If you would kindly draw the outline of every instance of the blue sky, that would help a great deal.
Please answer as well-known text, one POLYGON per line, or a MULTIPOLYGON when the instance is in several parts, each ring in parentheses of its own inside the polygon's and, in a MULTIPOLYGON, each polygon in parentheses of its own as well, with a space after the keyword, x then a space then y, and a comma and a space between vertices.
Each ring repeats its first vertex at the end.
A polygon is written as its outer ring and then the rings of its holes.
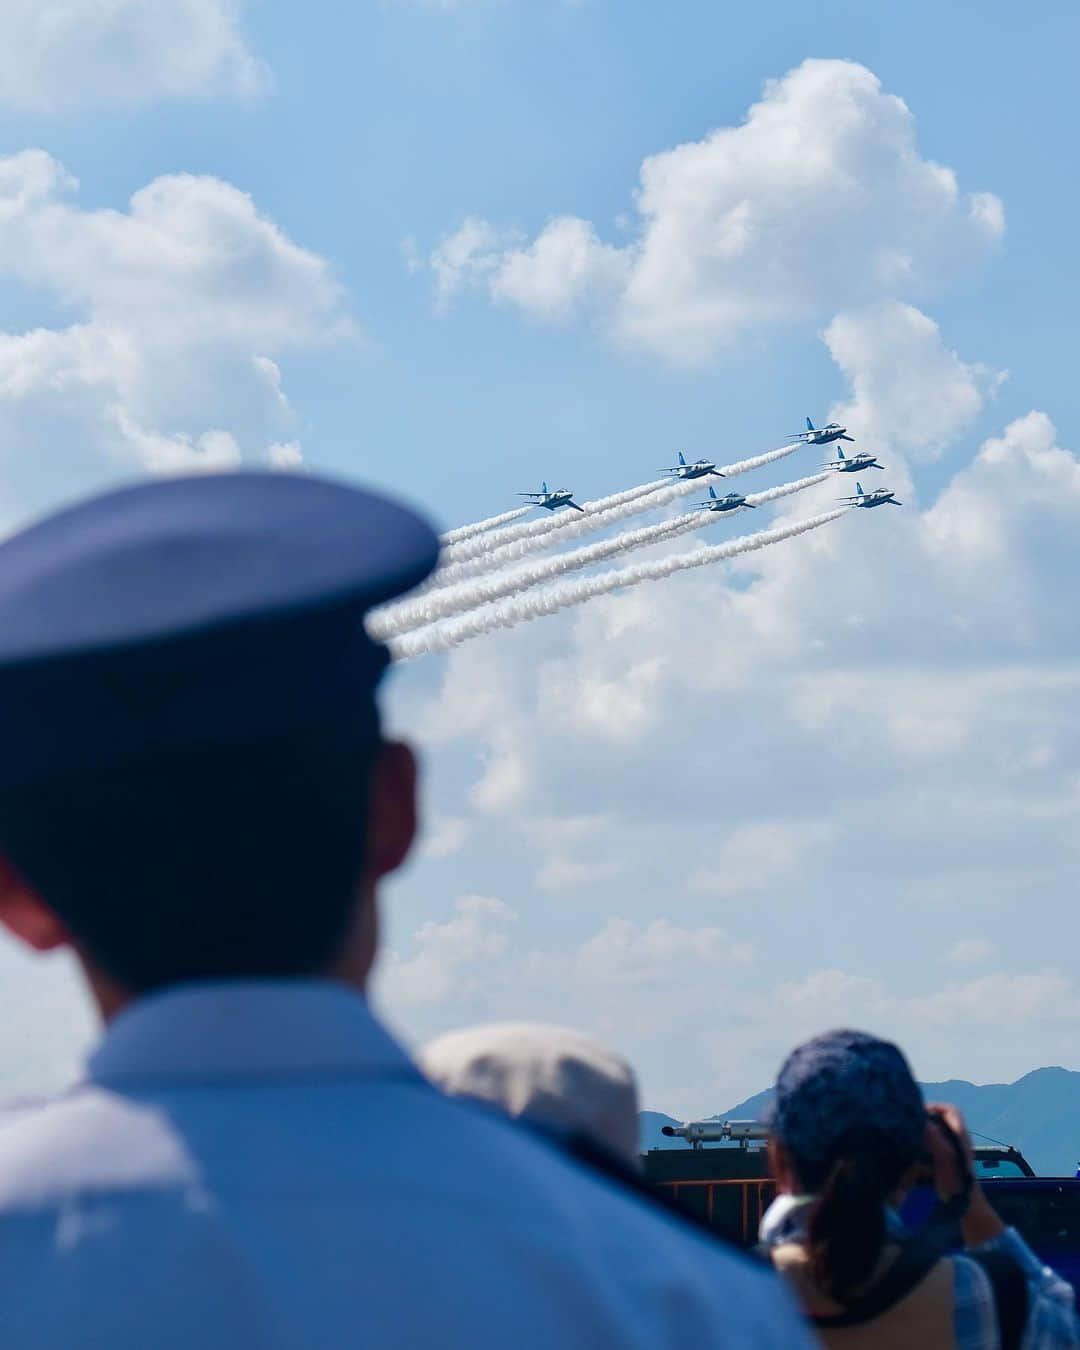
POLYGON ((346 7, 310 6, 302 20, 285 5, 253 5, 244 24, 250 47, 272 68, 275 92, 254 101, 204 100, 45 116, 6 112, 0 126, 6 146, 43 145, 80 179, 84 203, 122 206, 133 191, 163 172, 215 174, 245 190, 293 239, 331 261, 370 344, 302 358, 289 371, 289 392, 305 420, 308 459, 414 491, 416 463, 448 520, 468 514, 478 474, 494 474, 484 502, 493 508, 541 463, 600 492, 611 474, 597 441, 618 444, 634 472, 652 471, 657 443, 714 444, 721 424, 736 444, 767 437, 839 391, 813 330, 772 335, 769 352, 731 351, 717 367, 688 379, 601 351, 584 335, 530 330, 499 313, 459 311, 451 324, 431 322, 430 295, 400 267, 401 241, 409 235, 428 246, 469 213, 538 230, 552 213, 572 212, 597 221, 607 233, 626 210, 643 156, 740 120, 762 85, 812 55, 861 60, 914 109, 922 152, 957 169, 967 186, 995 191, 1008 207, 1008 244, 986 279, 944 297, 934 311, 959 349, 1011 374, 1001 407, 1027 410, 1051 380, 1060 397, 1054 417, 1068 442, 1076 411, 1065 343, 1080 296, 1071 263, 1070 184, 1061 164, 1076 111, 1070 60, 1079 19, 1064 3, 1023 15, 1008 5, 912 6, 894 14, 867 4, 777 5, 755 18, 704 4, 672 4, 661 13, 643 6, 532 0, 466 0, 449 7, 392 0, 346 7))
MULTIPOLYGON (((407 666, 394 682, 394 718, 428 745, 428 843, 390 894, 381 1001, 412 1039, 482 1016, 582 1021, 640 1063, 650 1104, 678 1113, 721 1108, 765 1084, 787 1043, 814 1026, 857 1020, 904 1040, 922 1077, 1002 1078, 1069 1057, 1080 994, 1058 950, 1075 937, 1080 662, 1066 600, 1075 577, 1080 395, 1071 367, 1078 286, 1073 250, 1076 8, 1060 3, 1021 13, 1006 4, 663 6, 596 0, 389 0, 345 6, 182 0, 161 29, 121 2, 108 28, 78 3, 59 38, 36 21, 51 6, 19 0, 0 22, 0 409, 4 454, 0 514, 9 526, 60 499, 138 472, 267 460, 332 471, 394 489, 451 525, 504 509, 543 477, 592 498, 651 477, 679 449, 728 461, 777 445, 804 417, 838 412, 888 463, 906 513, 868 512, 734 566, 639 588, 407 666), (636 195, 649 156, 665 182, 645 222, 636 195), (557 220, 571 220, 571 250, 545 252, 557 220), (475 248, 451 250, 465 221, 483 222, 475 248), (743 230, 732 263, 715 261, 727 230, 743 230), (677 272, 689 256, 696 280, 680 294, 677 272)), ((66 968, 51 972, 50 1056, 30 1062, 0 1044, 11 1089, 44 1087, 64 1075, 89 1027, 66 968)), ((20 1025, 32 970, 5 948, 7 1023, 20 1025)), ((758 489, 810 471, 811 453, 732 486, 758 489)), ((777 509, 789 521, 832 499, 833 484, 777 509)))

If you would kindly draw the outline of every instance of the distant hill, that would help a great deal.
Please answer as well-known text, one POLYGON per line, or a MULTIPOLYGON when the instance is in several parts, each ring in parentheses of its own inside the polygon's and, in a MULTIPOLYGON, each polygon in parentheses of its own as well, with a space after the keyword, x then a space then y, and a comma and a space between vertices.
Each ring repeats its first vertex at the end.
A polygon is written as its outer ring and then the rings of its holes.
POLYGON ((656 1111, 647 1110, 639 1112, 640 1146, 643 1152, 653 1148, 666 1148, 675 1145, 682 1147, 680 1142, 664 1137, 661 1132, 662 1126, 681 1124, 677 1119, 656 1111))
MULTIPOLYGON (((1039 1175, 1073 1175, 1080 1160, 1080 1073, 1057 1067, 1036 1069, 1011 1084, 976 1085, 963 1080, 921 1084, 927 1101, 950 1101, 962 1109, 973 1132, 1019 1147, 1039 1175)), ((643 1111, 640 1116, 642 1148, 685 1147, 681 1142, 662 1137, 661 1126, 680 1122, 658 1111, 643 1111)), ((716 1114, 714 1118, 759 1119, 772 1096, 771 1088, 716 1114)))

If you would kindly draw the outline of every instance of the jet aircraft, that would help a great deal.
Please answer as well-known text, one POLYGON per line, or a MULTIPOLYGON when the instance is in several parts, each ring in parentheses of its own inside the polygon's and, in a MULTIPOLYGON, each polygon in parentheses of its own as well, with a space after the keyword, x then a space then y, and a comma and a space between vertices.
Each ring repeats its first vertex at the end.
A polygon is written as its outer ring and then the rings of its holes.
POLYGON ((584 513, 584 509, 571 500, 573 495, 571 490, 561 489, 550 491, 545 480, 542 484, 540 492, 518 493, 519 496, 529 498, 531 504, 553 512, 565 506, 584 513))
POLYGON ((845 457, 841 447, 837 446, 838 459, 823 466, 843 473, 857 472, 864 468, 884 469, 874 456, 865 452, 854 455, 849 459, 845 457))
POLYGON ((865 493, 860 483, 856 482, 856 496, 839 499, 854 506, 869 509, 885 504, 902 505, 895 497, 893 492, 885 489, 874 490, 870 493, 865 493))
POLYGON ((755 505, 748 502, 745 496, 732 492, 721 498, 717 496, 714 488, 709 486, 709 500, 698 504, 696 508, 716 512, 725 512, 735 510, 744 506, 750 509, 756 509, 755 505))
POLYGON ((847 428, 835 423, 831 423, 822 428, 815 428, 810 418, 806 417, 806 424, 807 430, 796 435, 795 439, 799 439, 809 444, 816 444, 823 445, 838 440, 854 441, 853 438, 846 434, 847 428))
POLYGON ((691 480, 711 475, 721 477, 726 476, 716 468, 715 463, 702 459, 689 464, 686 461, 683 454, 678 452, 678 465, 664 469, 664 471, 684 480, 691 480))

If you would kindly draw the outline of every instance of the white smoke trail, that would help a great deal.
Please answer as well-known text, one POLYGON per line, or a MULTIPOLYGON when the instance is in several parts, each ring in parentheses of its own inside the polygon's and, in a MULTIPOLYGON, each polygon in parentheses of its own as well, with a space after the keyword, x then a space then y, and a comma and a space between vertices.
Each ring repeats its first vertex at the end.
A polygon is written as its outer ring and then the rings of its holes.
POLYGON ((569 571, 582 568, 632 549, 662 541, 719 519, 717 512, 704 519, 695 511, 669 521, 631 531, 537 562, 510 569, 487 572, 464 583, 431 592, 369 614, 366 623, 369 634, 379 642, 463 611, 504 598, 569 571))
POLYGON ((665 522, 632 530, 550 558, 502 571, 486 573, 465 583, 422 594, 370 614, 366 625, 372 638, 382 641, 464 611, 505 598, 561 575, 590 566, 629 551, 661 542, 737 514, 743 510, 789 496, 825 481, 830 473, 824 472, 745 497, 747 503, 728 512, 692 511, 665 522))
POLYGON ((845 506, 795 523, 735 539, 723 545, 702 547, 691 552, 611 570, 589 577, 568 581, 512 598, 489 608, 480 608, 392 639, 389 644, 394 659, 404 661, 429 653, 444 651, 496 629, 512 627, 608 593, 646 581, 662 579, 678 571, 707 565, 795 537, 833 521, 852 508, 845 506))
MULTIPOLYGON (((642 512, 656 509, 685 495, 702 490, 707 479, 655 481, 585 505, 585 515, 568 511, 547 519, 529 522, 489 533, 445 550, 440 567, 424 591, 428 591, 456 583, 480 572, 502 567, 530 553, 608 526, 642 512)), ((726 479, 762 467, 786 457, 802 447, 801 441, 720 468, 726 479)))
POLYGON ((564 530, 573 524, 604 515, 610 510, 644 498, 668 486, 668 480, 656 480, 598 499, 584 503, 580 512, 565 508, 557 512, 547 512, 543 517, 520 523, 451 545, 444 552, 444 560, 462 562, 520 538, 533 538, 564 530))
POLYGON ((444 548, 486 532, 509 524, 525 515, 533 508, 529 505, 524 505, 488 518, 450 530, 441 536, 440 541, 444 548))
POLYGON ((758 493, 747 495, 746 501, 748 505, 759 506, 797 493, 828 480, 831 476, 830 471, 825 471, 797 480, 792 481, 758 493))

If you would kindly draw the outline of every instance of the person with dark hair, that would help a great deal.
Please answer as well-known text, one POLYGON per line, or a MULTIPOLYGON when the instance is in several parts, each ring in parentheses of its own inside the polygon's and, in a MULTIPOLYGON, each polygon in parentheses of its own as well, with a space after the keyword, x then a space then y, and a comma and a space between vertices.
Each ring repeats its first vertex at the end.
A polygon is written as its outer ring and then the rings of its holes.
POLYGON ((762 1220, 761 1239, 774 1264, 790 1282, 825 1344, 841 1347, 918 1347, 922 1350, 1006 1350, 1011 1344, 1031 1350, 1080 1346, 1072 1288, 1037 1259, 1013 1228, 1006 1228, 974 1179, 972 1147, 961 1115, 953 1106, 927 1106, 903 1055, 895 1045, 858 1031, 840 1030, 814 1038, 794 1049, 780 1070, 771 1111, 770 1155, 779 1193, 762 1220), (907 1191, 929 1164, 942 1209, 930 1233, 906 1235, 896 1211, 907 1191), (965 1253, 948 1254, 955 1219, 959 1222, 965 1253))
POLYGON ((72 949, 106 1025, 80 1084, 51 1102, 0 1112, 0 1324, 4 1345, 26 1350, 207 1350, 454 1346, 804 1346, 807 1334, 778 1281, 510 1120, 437 1092, 372 1014, 363 996, 377 948, 377 888, 408 854, 416 826, 416 767, 409 748, 382 735, 375 694, 389 655, 364 633, 364 613, 420 583, 436 564, 438 539, 422 519, 380 497, 314 477, 241 473, 144 483, 71 507, 0 543, 0 922, 35 950, 72 949))

